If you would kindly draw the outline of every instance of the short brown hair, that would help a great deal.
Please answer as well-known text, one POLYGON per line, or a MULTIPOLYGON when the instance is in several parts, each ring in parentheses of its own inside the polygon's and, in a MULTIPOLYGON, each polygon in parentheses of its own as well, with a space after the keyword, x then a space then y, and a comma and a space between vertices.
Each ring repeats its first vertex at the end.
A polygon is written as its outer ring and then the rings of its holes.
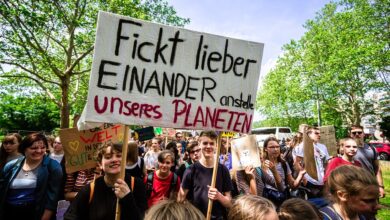
POLYGON ((322 215, 321 214, 316 207, 315 207, 309 202, 305 200, 298 198, 294 198, 284 201, 280 207, 280 210, 278 214, 280 220, 296 220, 305 219, 316 220, 320 220, 322 219, 322 215))
POLYGON ((209 137, 211 139, 216 140, 218 136, 215 131, 209 130, 205 130, 207 131, 202 131, 199 136, 200 137, 204 137, 202 136, 209 137))
POLYGON ((28 135, 22 140, 19 147, 20 151, 20 152, 24 153, 26 149, 32 146, 34 142, 41 141, 43 141, 46 148, 48 147, 48 143, 45 135, 41 133, 32 133, 28 135))
POLYGON ((270 213, 270 211, 274 210, 275 212, 275 207, 271 201, 263 197, 261 197, 253 195, 242 195, 244 196, 239 196, 234 202, 228 214, 228 219, 231 220, 243 220, 241 219, 250 220, 259 220, 264 219, 266 215, 270 213))
POLYGON ((116 144, 110 143, 108 143, 99 147, 96 153, 96 158, 95 156, 96 161, 101 162, 104 154, 105 154, 108 147, 111 147, 112 151, 116 151, 120 153, 122 153, 122 144, 120 143, 114 143, 116 144))
POLYGON ((165 162, 163 161, 165 160, 169 157, 171 157, 172 162, 174 162, 175 158, 175 157, 172 151, 170 150, 165 150, 161 151, 158 155, 158 161, 161 163, 165 162))
POLYGON ((360 125, 351 125, 349 128, 349 132, 350 132, 355 129, 359 129, 363 130, 363 127, 360 125))

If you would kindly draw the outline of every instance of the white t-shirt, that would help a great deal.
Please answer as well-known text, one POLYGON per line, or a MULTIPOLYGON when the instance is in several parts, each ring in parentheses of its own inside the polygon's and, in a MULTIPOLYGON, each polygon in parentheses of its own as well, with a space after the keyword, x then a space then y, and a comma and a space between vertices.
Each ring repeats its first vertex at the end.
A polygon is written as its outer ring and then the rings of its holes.
MULTIPOLYGON (((304 177, 311 183, 315 185, 323 185, 323 179, 325 172, 325 165, 328 160, 330 157, 327 149, 326 146, 320 143, 315 143, 314 146, 315 147, 314 152, 314 157, 316 164, 318 180, 315 179, 311 177, 306 173, 304 177)), ((304 156, 303 143, 302 143, 295 147, 293 151, 293 155, 298 156, 303 158, 304 156)))

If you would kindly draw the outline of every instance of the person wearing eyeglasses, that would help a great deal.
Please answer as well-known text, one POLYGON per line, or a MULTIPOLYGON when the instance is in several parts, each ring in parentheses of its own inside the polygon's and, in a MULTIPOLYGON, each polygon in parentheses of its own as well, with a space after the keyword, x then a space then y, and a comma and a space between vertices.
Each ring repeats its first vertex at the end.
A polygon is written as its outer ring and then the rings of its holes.
POLYGON ((357 144, 355 140, 351 138, 346 138, 341 140, 340 141, 340 147, 343 153, 341 157, 337 157, 333 158, 330 160, 326 169, 324 178, 324 182, 326 182, 331 172, 338 167, 344 165, 353 165, 361 167, 361 163, 354 158, 357 153, 358 149, 358 148, 357 144))
POLYGON ((185 171, 190 165, 200 160, 201 150, 197 141, 193 141, 189 143, 186 150, 189 156, 189 157, 179 168, 176 173, 180 178, 181 179, 182 179, 185 171))
MULTIPOLYGON (((327 205, 326 201, 322 199, 323 197, 323 193, 324 183, 323 178, 325 174, 325 170, 327 165, 327 161, 328 161, 330 157, 327 148, 324 144, 319 143, 321 137, 319 128, 313 127, 309 127, 306 131, 309 138, 313 141, 314 153, 314 159, 316 164, 317 174, 318 179, 315 179, 307 173, 303 176, 307 181, 305 187, 309 189, 307 195, 309 200, 318 207, 321 207, 327 205)), ((295 155, 295 159, 294 164, 296 170, 302 170, 304 166, 303 161, 304 163, 304 146, 303 142, 297 146, 293 151, 293 155, 295 155)))
POLYGON ((364 134, 363 127, 359 125, 352 125, 349 130, 349 134, 351 138, 352 138, 357 142, 358 148, 357 155, 356 153, 355 159, 361 163, 363 168, 364 168, 371 172, 376 178, 379 184, 379 188, 380 196, 381 198, 385 197, 385 193, 383 181, 382 174, 378 158, 378 154, 375 149, 375 148, 368 145, 369 144, 364 143, 364 134))
POLYGON ((61 182, 63 174, 60 164, 55 161, 46 155, 46 150, 48 146, 46 137, 40 133, 32 133, 25 137, 20 144, 20 149, 25 156, 8 162, 0 174, 0 219, 33 219, 48 220, 55 216, 57 205, 61 191, 61 182))

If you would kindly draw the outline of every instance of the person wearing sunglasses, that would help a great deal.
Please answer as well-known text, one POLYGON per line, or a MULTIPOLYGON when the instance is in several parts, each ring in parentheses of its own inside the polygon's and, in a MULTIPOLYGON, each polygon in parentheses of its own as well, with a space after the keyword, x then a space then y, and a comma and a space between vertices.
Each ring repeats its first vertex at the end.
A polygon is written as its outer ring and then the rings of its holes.
POLYGON ((376 178, 379 184, 379 188, 380 196, 382 199, 385 195, 385 193, 383 181, 382 174, 378 158, 378 154, 375 149, 374 147, 367 145, 369 144, 364 143, 364 139, 365 133, 364 135, 363 127, 359 125, 352 125, 349 130, 349 134, 351 138, 352 138, 357 142, 358 148, 357 155, 356 153, 355 159, 361 163, 363 168, 364 168, 371 172, 376 178))

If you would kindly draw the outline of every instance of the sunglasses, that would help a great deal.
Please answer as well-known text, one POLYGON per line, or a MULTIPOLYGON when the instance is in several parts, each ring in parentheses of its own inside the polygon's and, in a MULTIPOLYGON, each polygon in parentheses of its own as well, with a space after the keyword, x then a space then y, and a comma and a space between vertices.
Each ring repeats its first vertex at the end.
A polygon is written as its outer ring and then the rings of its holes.
POLYGON ((360 131, 355 131, 357 132, 350 132, 354 135, 360 135, 364 132, 360 131))

